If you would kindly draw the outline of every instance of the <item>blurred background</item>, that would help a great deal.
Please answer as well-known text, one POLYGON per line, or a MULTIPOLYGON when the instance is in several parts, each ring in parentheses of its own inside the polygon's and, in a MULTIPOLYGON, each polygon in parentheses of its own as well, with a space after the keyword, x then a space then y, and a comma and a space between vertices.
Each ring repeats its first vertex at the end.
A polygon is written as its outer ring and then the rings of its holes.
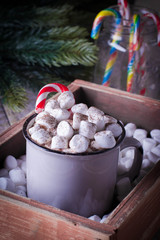
MULTIPOLYGON (((94 67, 96 62, 97 50, 93 40, 90 37, 93 21, 96 15, 99 11, 112 5, 116 5, 118 1, 112 0, 108 0, 104 1, 100 0, 95 1, 91 0, 83 0, 79 1, 69 0, 36 0, 20 1, 16 0, 10 1, 6 0, 1 3, 0 10, 0 91, 0 133, 3 133, 10 126, 18 121, 34 109, 36 97, 38 92, 41 87, 50 82, 59 82, 67 85, 76 78, 88 81, 92 81, 94 67)), ((152 8, 160 13, 160 1, 154 0, 129 0, 129 4, 152 8)))

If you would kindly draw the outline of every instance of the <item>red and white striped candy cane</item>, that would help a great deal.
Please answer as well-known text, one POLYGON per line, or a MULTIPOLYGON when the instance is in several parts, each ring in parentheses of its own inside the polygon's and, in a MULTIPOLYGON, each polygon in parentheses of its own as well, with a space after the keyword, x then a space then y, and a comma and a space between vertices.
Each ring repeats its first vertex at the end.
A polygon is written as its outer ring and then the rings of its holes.
POLYGON ((127 0, 118 0, 118 4, 120 9, 121 16, 126 20, 129 20, 130 18, 130 8, 127 0))
POLYGON ((70 91, 69 90, 65 85, 57 83, 52 83, 48 84, 41 88, 37 96, 36 102, 36 106, 35 111, 36 113, 40 113, 44 109, 46 100, 47 97, 50 92, 58 92, 62 93, 66 91, 70 91))

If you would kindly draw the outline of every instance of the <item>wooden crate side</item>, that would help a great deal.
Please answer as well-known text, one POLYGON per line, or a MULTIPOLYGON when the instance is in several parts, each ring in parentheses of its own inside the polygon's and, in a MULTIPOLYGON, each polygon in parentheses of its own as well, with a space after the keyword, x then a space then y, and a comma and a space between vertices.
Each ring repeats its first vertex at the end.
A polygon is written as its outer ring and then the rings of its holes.
POLYGON ((139 127, 144 128, 149 131, 155 128, 160 128, 160 101, 134 94, 115 89, 87 82, 80 80, 76 80, 72 83, 83 88, 83 93, 84 97, 82 97, 86 99, 90 105, 94 105, 98 107, 109 114, 123 121, 124 123, 129 122, 133 122, 139 127))
POLYGON ((82 217, 59 210, 47 205, 39 203, 35 201, 12 194, 12 197, 8 196, 11 195, 5 191, 3 192, 5 193, 0 195, 0 233, 1 239, 7 240, 32 239, 40 240, 51 239, 57 240, 72 239, 84 239, 88 240, 99 239, 114 240, 114 233, 111 229, 107 230, 107 227, 103 224, 97 223, 91 220, 86 219, 82 217), (66 215, 70 216, 67 219, 66 215))
POLYGON ((132 191, 118 206, 108 218, 105 223, 113 227, 117 235, 117 239, 120 240, 128 239, 132 240, 145 239, 151 239, 158 230, 160 230, 160 162, 158 162, 154 168, 150 171, 132 191))

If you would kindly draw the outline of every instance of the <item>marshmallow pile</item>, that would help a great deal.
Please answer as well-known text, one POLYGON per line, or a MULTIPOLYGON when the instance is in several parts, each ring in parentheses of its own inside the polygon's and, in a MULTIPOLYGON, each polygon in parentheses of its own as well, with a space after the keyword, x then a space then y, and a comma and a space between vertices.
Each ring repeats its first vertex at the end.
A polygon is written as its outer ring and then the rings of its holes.
POLYGON ((96 151, 104 149, 108 149, 112 148, 116 145, 117 139, 122 133, 122 127, 118 124, 116 119, 106 114, 99 109, 93 106, 89 107, 83 103, 75 104, 75 100, 73 94, 69 91, 61 93, 57 100, 53 99, 49 100, 45 107, 43 112, 40 113, 36 116, 34 124, 28 131, 33 141, 42 146, 44 146, 53 150, 62 151, 66 153, 80 153, 96 151))
MULTIPOLYGON (((146 130, 137 128, 135 124, 131 123, 125 124, 126 136, 133 137, 140 141, 142 145, 143 149, 143 159, 141 169, 139 174, 136 179, 132 183, 128 177, 124 177, 117 181, 116 185, 115 196, 117 202, 121 202, 126 196, 138 183, 154 166, 160 159, 160 129, 154 129, 149 134, 146 130)), ((26 155, 21 156, 17 159, 10 155, 6 157, 4 163, 4 167, 0 171, 0 189, 7 190, 26 197, 26 155)), ((132 146, 127 148, 123 149, 120 153, 118 164, 118 170, 117 175, 118 177, 128 171, 131 167, 133 162, 135 150, 132 146)), ((101 218, 96 215, 90 216, 89 219, 102 223, 106 220, 110 213, 105 215, 101 218)))
POLYGON ((26 191, 27 193, 26 186, 26 156, 24 155, 20 156, 17 160, 14 156, 8 155, 5 160, 4 162, 4 166, 1 170, 0 168, 0 189, 7 190, 15 193, 22 196, 26 197, 26 191))

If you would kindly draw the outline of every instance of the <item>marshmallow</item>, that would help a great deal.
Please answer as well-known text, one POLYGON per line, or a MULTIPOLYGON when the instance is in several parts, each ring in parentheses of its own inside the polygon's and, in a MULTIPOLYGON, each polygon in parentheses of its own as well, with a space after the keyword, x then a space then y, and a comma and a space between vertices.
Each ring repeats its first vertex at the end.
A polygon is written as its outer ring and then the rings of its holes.
POLYGON ((55 108, 57 109, 52 109, 49 113, 59 122, 63 120, 65 120, 69 119, 70 115, 70 112, 68 110, 59 108, 55 108))
POLYGON ((50 134, 44 129, 42 128, 34 132, 33 133, 31 136, 32 139, 38 143, 38 144, 43 145, 49 142, 50 140, 51 142, 51 138, 50 134))
POLYGON ((15 187, 14 181, 13 183, 12 180, 8 178, 2 177, 0 179, 0 189, 5 190, 12 191, 10 192, 15 192, 16 188, 15 187))
POLYGON ((107 218, 108 218, 109 214, 107 214, 103 216, 100 222, 100 223, 104 223, 107 218))
POLYGON ((98 222, 102 221, 101 220, 101 218, 97 215, 92 215, 94 216, 90 216, 88 219, 98 222))
POLYGON ((153 129, 150 133, 151 137, 159 143, 160 143, 160 129, 153 129))
POLYGON ((99 114, 97 115, 102 115, 103 117, 104 113, 104 112, 97 108, 93 106, 92 106, 88 109, 87 114, 89 116, 93 116, 99 114))
POLYGON ((147 136, 147 131, 143 129, 136 129, 134 132, 133 137, 137 139, 139 142, 143 143, 143 138, 144 140, 147 136))
POLYGON ((49 111, 56 108, 60 108, 58 101, 55 99, 50 99, 45 106, 45 109, 44 110, 48 112, 51 112, 49 111))
POLYGON ((17 191, 16 189, 16 194, 20 195, 21 196, 26 197, 26 192, 22 190, 18 189, 17 191))
POLYGON ((107 124, 113 123, 117 123, 117 119, 116 119, 113 117, 108 115, 104 115, 104 123, 107 124))
POLYGON ((121 175, 127 172, 131 169, 133 162, 134 159, 129 157, 125 157, 127 156, 120 158, 119 157, 118 165, 117 174, 120 175, 121 175))
POLYGON ((152 151, 150 150, 156 146, 156 141, 154 139, 150 138, 145 138, 143 141, 142 145, 144 152, 145 153, 149 151, 152 151))
POLYGON ((38 131, 41 127, 39 124, 38 124, 34 124, 34 126, 30 128, 29 129, 28 131, 31 136, 34 132, 38 131))
POLYGON ((129 123, 125 125, 126 137, 132 137, 137 127, 136 126, 134 123, 129 123))
POLYGON ((88 138, 88 139, 92 139, 94 138, 94 134, 96 133, 97 128, 95 124, 87 121, 82 120, 80 123, 79 132, 79 134, 84 136, 88 138))
POLYGON ((52 139, 51 145, 51 149, 63 149, 68 148, 68 139, 64 137, 56 136, 55 135, 52 139))
POLYGON ((87 148, 88 150, 89 140, 85 137, 81 135, 77 134, 73 136, 69 143, 70 148, 74 151, 78 153, 86 152, 87 148))
POLYGON ((62 121, 58 124, 57 129, 57 135, 63 137, 67 138, 68 139, 69 139, 73 136, 74 132, 74 131, 70 124, 66 121, 62 121))
POLYGON ((135 147, 128 147, 124 148, 123 150, 121 150, 120 154, 121 152, 122 159, 123 157, 127 157, 133 159, 134 159, 135 153, 135 147))
POLYGON ((80 123, 82 120, 86 120, 89 118, 85 115, 80 113, 74 113, 73 116, 73 129, 79 129, 80 125, 80 123))
POLYGON ((151 153, 152 153, 158 157, 160 157, 160 144, 151 149, 151 153))
POLYGON ((23 190, 21 191, 27 192, 27 189, 25 185, 17 185, 16 187, 16 191, 19 190, 23 190))
POLYGON ((26 161, 23 161, 20 166, 21 170, 26 174, 26 161))
POLYGON ((25 161, 26 161, 26 155, 22 155, 18 158, 25 161))
POLYGON ((97 131, 101 131, 104 130, 105 124, 104 120, 104 116, 103 116, 100 114, 96 114, 94 115, 89 115, 88 117, 88 121, 92 123, 96 124, 97 128, 97 131))
POLYGON ((61 93, 57 100, 60 106, 60 108, 69 109, 75 104, 75 99, 73 93, 70 91, 66 91, 62 93, 61 93))
POLYGON ((17 166, 20 167, 23 161, 22 159, 17 159, 17 166))
POLYGON ((148 171, 152 169, 154 165, 153 162, 152 162, 147 159, 143 159, 141 167, 142 170, 148 171))
POLYGON ((8 170, 6 168, 2 168, 1 170, 0 168, 0 177, 8 177, 8 170))
POLYGON ((124 197, 130 192, 132 188, 131 185, 130 179, 127 177, 123 177, 125 178, 121 178, 116 184, 116 189, 117 195, 124 197))
POLYGON ((75 104, 71 109, 72 112, 75 113, 80 113, 86 115, 87 115, 88 108, 86 104, 82 103, 78 103, 80 104, 75 104))
POLYGON ((95 140, 94 140, 90 142, 90 147, 92 151, 101 150, 103 149, 101 148, 100 147, 95 140))
POLYGON ((116 137, 120 136, 121 133, 122 135, 122 129, 120 125, 116 123, 111 123, 113 124, 109 124, 106 128, 106 130, 110 130, 113 134, 115 138, 116 137))
POLYGON ((116 145, 116 141, 114 137, 112 132, 110 131, 99 131, 101 132, 97 132, 94 136, 95 140, 100 147, 103 148, 111 148, 115 146, 116 145))
POLYGON ((17 167, 17 163, 16 158, 10 155, 8 155, 5 160, 4 163, 4 167, 8 170, 9 170, 13 169, 17 167))
POLYGON ((25 175, 23 171, 18 167, 17 168, 10 170, 9 173, 10 179, 17 185, 25 185, 26 183, 25 175))
POLYGON ((35 120, 36 123, 43 127, 47 130, 50 131, 55 128, 57 124, 57 120, 52 116, 48 113, 46 114, 42 114, 45 112, 42 112, 38 114, 35 120))
POLYGON ((152 162, 155 164, 157 163, 158 156, 155 155, 155 154, 151 152, 147 152, 145 157, 146 157, 152 162))

